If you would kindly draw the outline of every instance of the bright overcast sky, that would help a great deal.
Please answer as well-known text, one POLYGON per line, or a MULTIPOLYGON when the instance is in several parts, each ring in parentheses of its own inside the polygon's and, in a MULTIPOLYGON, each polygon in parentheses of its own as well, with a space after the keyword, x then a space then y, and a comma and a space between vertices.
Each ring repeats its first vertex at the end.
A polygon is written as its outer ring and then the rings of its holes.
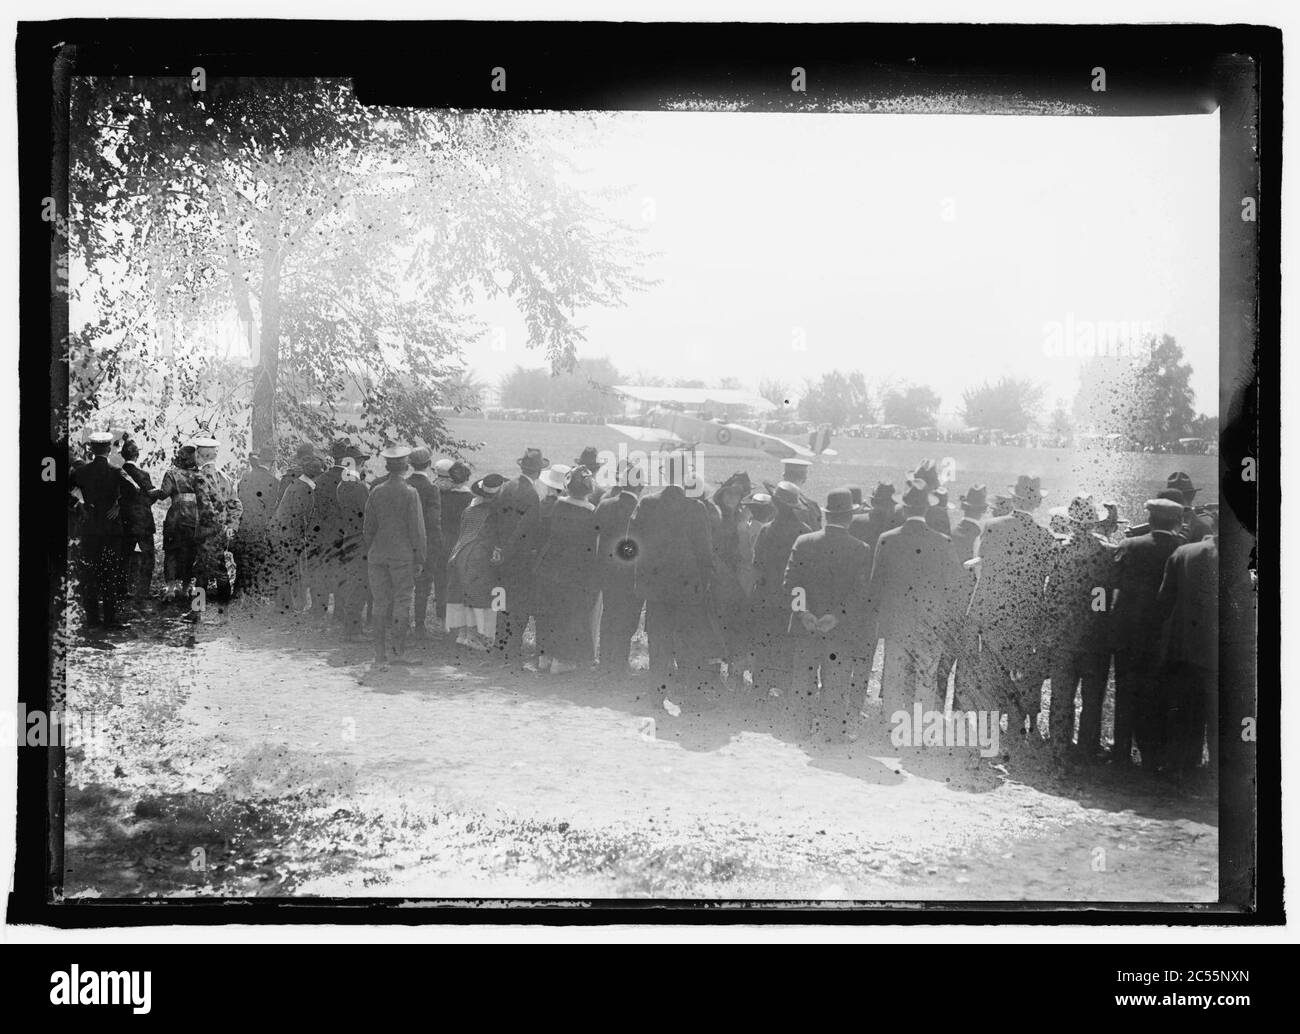
MULTIPOLYGON (((1044 324, 1089 321, 1145 322, 1176 336, 1192 366, 1197 410, 1217 413, 1218 227, 1218 115, 1147 118, 699 113, 618 113, 599 153, 589 156, 594 181, 630 187, 617 212, 627 221, 647 226, 645 247, 660 254, 646 269, 665 283, 630 299, 627 308, 581 312, 589 338, 581 354, 607 356, 622 371, 711 380, 736 375, 750 388, 768 376, 796 383, 832 368, 863 370, 869 379, 896 377, 930 384, 942 395, 945 414, 957 408, 963 388, 1007 373, 1045 382, 1048 401, 1073 396, 1079 359, 1046 356, 1044 324)), ((491 382, 516 364, 543 366, 542 357, 523 348, 524 326, 508 307, 493 305, 483 315, 506 330, 505 352, 485 341, 466 350, 467 363, 491 382)))

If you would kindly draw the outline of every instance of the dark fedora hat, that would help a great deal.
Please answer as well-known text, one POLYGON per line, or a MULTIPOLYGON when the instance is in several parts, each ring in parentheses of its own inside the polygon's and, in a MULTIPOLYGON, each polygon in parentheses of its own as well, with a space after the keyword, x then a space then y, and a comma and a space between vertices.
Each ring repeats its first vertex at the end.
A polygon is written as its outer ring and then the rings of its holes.
POLYGON ((923 479, 917 478, 908 481, 908 486, 902 497, 902 502, 904 506, 910 509, 933 506, 937 504, 938 498, 923 479))
POLYGON ((870 501, 874 507, 884 504, 893 505, 896 501, 896 489, 893 483, 883 482, 879 482, 873 492, 870 501))
POLYGON ((1010 487, 1014 499, 1028 499, 1041 502, 1046 494, 1041 487, 1041 478, 1037 476, 1025 475, 1018 475, 1015 485, 1010 487))
POLYGON ((574 461, 574 467, 581 466, 586 468, 593 473, 603 465, 603 461, 600 459, 598 451, 595 446, 585 446, 581 452, 579 457, 574 461))
POLYGON ((981 513, 988 509, 987 492, 987 485, 972 485, 969 490, 960 497, 960 503, 964 510, 981 513))
POLYGON ((1184 501, 1190 505, 1196 495, 1197 491, 1189 475, 1185 472, 1178 471, 1169 475, 1166 484, 1166 489, 1180 492, 1184 501))
POLYGON ((827 516, 848 515, 855 512, 851 489, 846 487, 833 490, 828 493, 824 512, 827 516))
POLYGON ((543 456, 540 449, 528 447, 522 457, 517 460, 518 465, 525 471, 532 470, 538 471, 550 465, 550 461, 543 456))

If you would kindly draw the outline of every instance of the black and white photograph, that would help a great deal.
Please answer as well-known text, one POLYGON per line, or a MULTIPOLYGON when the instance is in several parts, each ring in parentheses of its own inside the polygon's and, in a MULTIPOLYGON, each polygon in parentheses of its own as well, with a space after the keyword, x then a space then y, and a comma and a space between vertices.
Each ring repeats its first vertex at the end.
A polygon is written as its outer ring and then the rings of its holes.
POLYGON ((202 31, 112 20, 19 25, 20 167, 25 234, 47 250, 22 256, 23 517, 18 754, 36 817, 18 828, 53 909, 111 924, 114 908, 245 901, 418 909, 491 902, 503 908, 664 906, 685 922, 706 905, 818 910, 963 908, 1250 917, 1281 878, 1260 869, 1259 840, 1279 838, 1277 668, 1256 662, 1277 621, 1277 454, 1259 440, 1278 366, 1274 85, 1246 44, 1281 47, 1274 30, 1242 25, 1039 27, 808 26, 582 24, 317 22, 289 49, 290 23, 209 21, 202 31), (562 59, 591 53, 589 75, 562 59))

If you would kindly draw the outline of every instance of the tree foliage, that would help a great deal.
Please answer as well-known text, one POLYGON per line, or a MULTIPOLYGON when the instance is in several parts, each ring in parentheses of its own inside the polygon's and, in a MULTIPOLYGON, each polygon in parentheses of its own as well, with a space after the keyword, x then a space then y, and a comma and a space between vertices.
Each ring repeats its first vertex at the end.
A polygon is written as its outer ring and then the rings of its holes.
POLYGON ((931 387, 902 382, 891 385, 881 393, 881 407, 883 422, 914 428, 933 426, 942 400, 931 387))
POLYGON ((799 415, 804 419, 819 424, 828 424, 838 430, 853 424, 873 421, 875 410, 870 390, 861 371, 843 373, 837 369, 823 374, 819 381, 808 381, 798 406, 799 415))
POLYGON ((1004 377, 995 382, 986 382, 963 393, 962 418, 968 427, 1000 430, 1010 433, 1020 433, 1036 426, 1039 409, 1042 403, 1044 391, 1043 386, 1027 379, 1004 377))
POLYGON ((1198 425, 1194 406, 1195 396, 1190 386, 1191 366, 1184 361, 1182 349, 1172 336, 1146 339, 1145 356, 1135 360, 1121 357, 1099 357, 1089 361, 1081 368, 1080 385, 1075 397, 1073 411, 1077 427, 1099 434, 1120 434, 1146 445, 1169 444, 1182 437, 1195 436, 1198 425))
POLYGON ((454 112, 361 106, 345 80, 210 78, 206 93, 191 93, 187 79, 86 79, 73 88, 69 225, 71 326, 70 359, 87 358, 84 375, 72 377, 69 420, 75 427, 118 399, 153 414, 168 394, 199 412, 210 406, 219 380, 248 380, 246 401, 232 395, 215 417, 229 434, 249 431, 253 448, 268 440, 323 439, 346 432, 377 447, 384 439, 420 440, 452 449, 435 407, 456 404, 460 348, 486 331, 468 312, 476 301, 508 295, 523 314, 530 346, 540 349, 556 371, 571 367, 584 334, 576 313, 586 305, 621 305, 627 292, 641 288, 635 232, 607 218, 599 195, 581 188, 571 155, 597 124, 591 117, 503 112, 454 112), (248 337, 256 357, 214 358, 205 340, 213 328, 232 324, 248 337), (362 398, 359 414, 337 403, 352 389, 362 398), (157 345, 166 336, 177 342, 169 355, 157 345))
POLYGON ((545 368, 526 368, 518 365, 502 379, 500 386, 501 404, 508 408, 572 413, 581 412, 607 415, 621 411, 621 404, 615 394, 596 385, 608 387, 620 382, 619 372, 607 358, 578 359, 571 371, 555 373, 545 368))

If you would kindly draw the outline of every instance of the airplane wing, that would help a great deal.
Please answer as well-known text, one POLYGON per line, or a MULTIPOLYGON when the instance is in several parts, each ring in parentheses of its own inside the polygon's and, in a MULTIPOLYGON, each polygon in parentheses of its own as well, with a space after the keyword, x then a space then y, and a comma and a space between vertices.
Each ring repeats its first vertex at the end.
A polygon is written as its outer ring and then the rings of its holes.
POLYGON ((647 443, 660 443, 674 438, 673 432, 658 428, 626 425, 606 424, 608 428, 636 441, 647 443))

